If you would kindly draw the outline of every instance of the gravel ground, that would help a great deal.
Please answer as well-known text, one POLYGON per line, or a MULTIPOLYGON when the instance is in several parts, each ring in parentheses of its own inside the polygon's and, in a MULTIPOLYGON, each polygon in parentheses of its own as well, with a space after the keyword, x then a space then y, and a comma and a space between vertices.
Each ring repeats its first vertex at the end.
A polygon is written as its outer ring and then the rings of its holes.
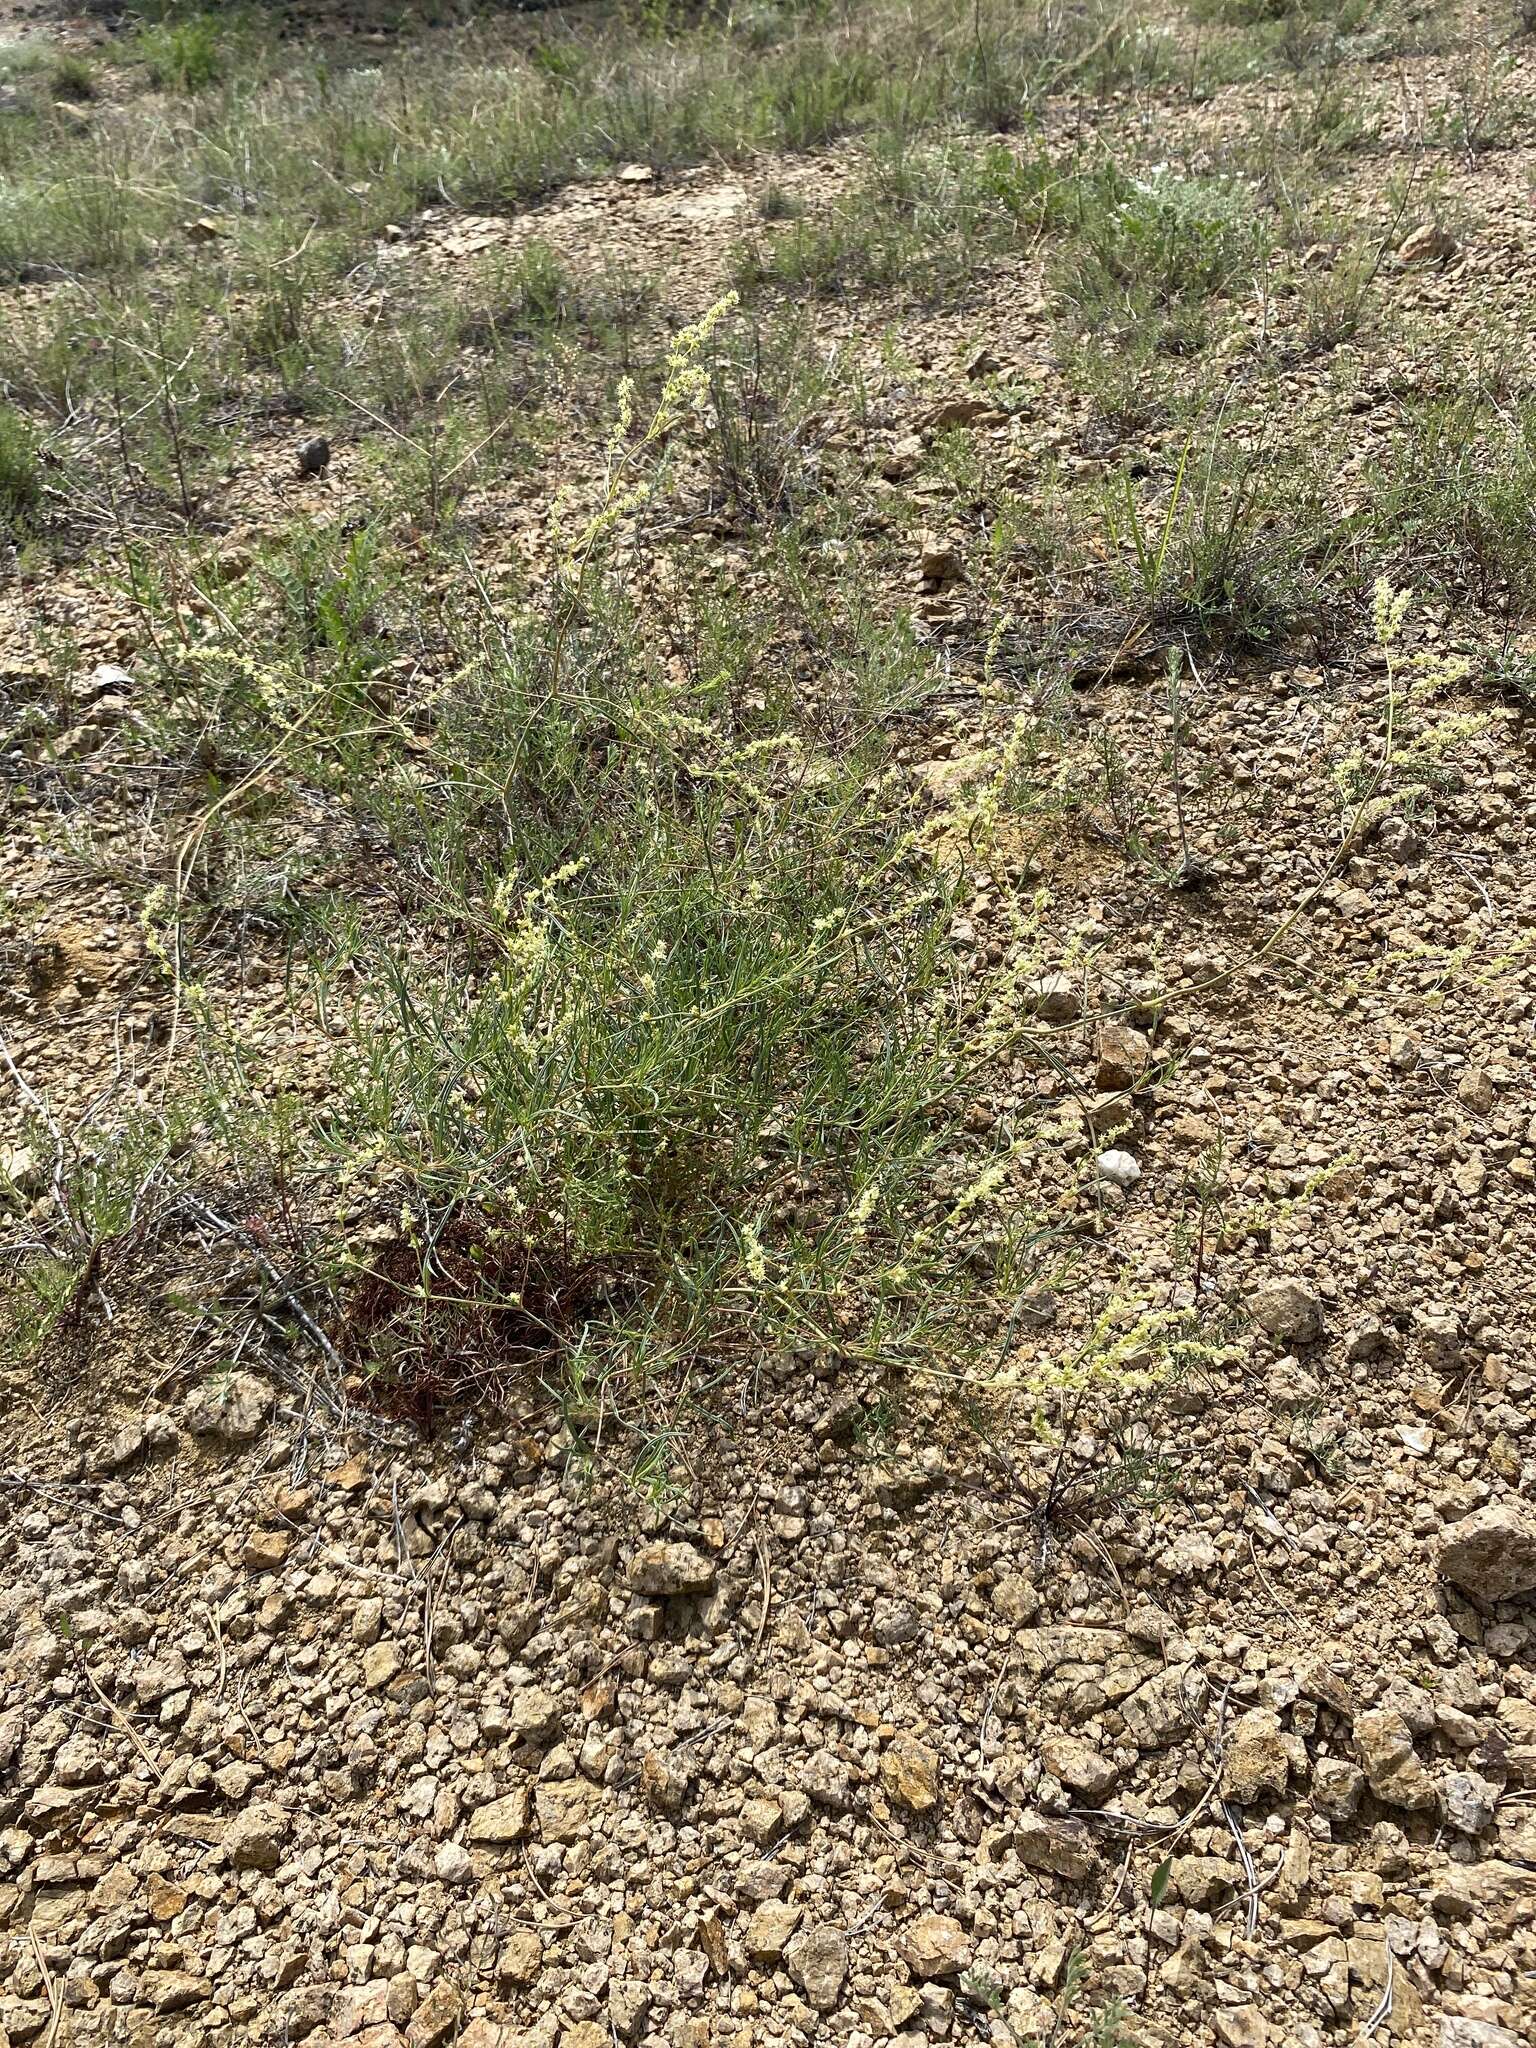
MULTIPOLYGON (((420 1444, 274 1363, 189 1348, 169 1269, 103 1276, 120 1312, 90 1349, 45 1373, 6 1366, 0 1502, 0 2045, 226 2048, 237 2042, 533 2048, 1070 2039, 1096 2003, 1121 1998, 1129 2040, 1189 2048, 1308 2048, 1360 2040, 1512 2048, 1536 2035, 1536 1441, 1530 1273, 1536 1260, 1536 749, 1531 722, 1465 679, 1447 707, 1479 714, 1430 800, 1340 857, 1331 763, 1380 729, 1384 665, 1370 648, 1315 647, 1190 682, 1183 793, 1166 777, 1167 706, 1134 676, 1076 692, 1059 736, 1064 770, 1112 742, 1146 800, 1139 838, 1166 844, 1187 794, 1197 889, 1164 887, 1110 805, 1025 835, 977 879, 962 945, 1003 945, 1018 893, 1045 886, 1075 968, 1034 991, 1056 1064, 1001 1063, 976 1093, 981 1125, 1034 1100, 1050 1138, 1019 1161, 1017 1193, 1072 1233, 1072 1283, 1042 1285, 1020 1323, 1019 1379, 1077 1354, 1105 1297, 1219 1316, 1222 1340, 1171 1385, 1076 1412, 1060 1445, 1003 1389, 978 1404, 822 1357, 767 1360, 730 1409, 680 1445, 681 1482, 649 1498, 541 1403, 420 1444), (1157 1486, 1093 1490, 1132 1453, 1157 1486)), ((63 859, 44 797, 14 792, 5 1044, 62 1115, 164 1059, 169 1010, 126 886, 63 859)), ((977 340, 1037 402, 971 423, 1001 473, 1027 481, 1046 452, 1091 466, 1087 406, 1055 373, 1035 260, 999 268, 960 312, 836 308, 826 335, 864 346, 870 414, 829 427, 868 470, 876 508, 967 395, 977 340)), ((1448 331, 1521 306, 1529 273, 1528 150, 1443 171, 1477 220, 1448 263, 1395 266, 1383 287, 1414 320, 1342 409, 1317 370, 1294 376, 1296 430, 1337 435, 1339 473, 1369 484, 1377 439, 1448 331)), ((568 252, 665 269, 672 304, 697 311, 770 175, 813 197, 844 176, 837 151, 791 168, 587 187, 538 211, 532 226, 568 252)), ((965 662, 977 533, 940 493, 888 599, 965 662)), ((134 630, 65 574, 28 593, 3 680, 24 693, 29 629, 74 625, 90 658, 123 663, 131 703, 134 630)), ((297 502, 325 517, 347 504, 349 454, 300 487, 259 447, 233 485, 236 545, 297 502)), ((966 692, 912 742, 912 765, 937 783, 962 772, 990 713, 966 692)), ((389 260, 449 265, 517 227, 428 216, 389 260)), ((280 963, 257 951, 230 978, 281 1029, 280 963)), ((531 551, 548 479, 532 477, 505 509, 531 551)), ((211 1286, 229 1251, 212 1226, 191 1248, 211 1286)), ((1455 636, 1430 614, 1411 630, 1433 652, 1455 636)))

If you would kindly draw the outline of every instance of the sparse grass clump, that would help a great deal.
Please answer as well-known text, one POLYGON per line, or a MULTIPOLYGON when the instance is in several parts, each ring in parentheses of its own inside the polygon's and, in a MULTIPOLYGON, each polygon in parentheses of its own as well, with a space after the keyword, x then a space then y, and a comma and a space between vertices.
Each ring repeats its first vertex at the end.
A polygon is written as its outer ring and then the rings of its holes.
POLYGON ((78 52, 62 51, 52 60, 48 73, 49 88, 56 99, 80 103, 89 102, 96 97, 96 74, 89 60, 78 52))
POLYGON ((738 280, 746 290, 767 286, 789 293, 820 297, 884 288, 929 295, 953 288, 990 260, 1051 224, 1065 205, 1066 182, 1043 152, 994 143, 981 146, 895 147, 873 153, 855 186, 826 214, 798 220, 769 239, 747 243, 738 260, 738 280))
POLYGON ((1382 545, 1401 553, 1417 584, 1434 583, 1447 596, 1464 596, 1481 609, 1508 618, 1527 616, 1536 602, 1536 409, 1530 402, 1496 403, 1480 392, 1466 392, 1430 404, 1407 416, 1374 512, 1382 545))
POLYGON ((717 333, 713 316, 674 345, 650 416, 625 393, 598 510, 559 534, 561 571, 538 603, 498 602, 471 574, 450 617, 427 622, 400 551, 374 525, 348 537, 300 530, 231 584, 179 553, 165 575, 140 560, 130 588, 156 646, 127 738, 199 803, 145 898, 141 928, 205 1057, 197 1146, 166 1173, 183 1190, 232 1177, 258 1210, 280 1188, 296 1293, 331 1332, 364 1392, 419 1419, 447 1401, 535 1374, 557 1391, 600 1385, 631 1408, 680 1361, 711 1375, 791 1343, 875 1358, 958 1359, 974 1345, 981 1292, 1009 1273, 1023 1217, 995 1211, 1015 1154, 964 1133, 955 1089, 983 1029, 1014 1028, 953 961, 950 933, 963 873, 944 857, 869 691, 909 701, 914 657, 863 626, 845 651, 827 598, 805 580, 798 427, 816 398, 813 379, 776 380, 795 352, 717 333), (703 578, 656 619, 607 560, 619 526, 647 516, 663 451, 685 442, 715 463, 787 572, 776 618, 743 623, 736 594, 703 578), (321 1025, 330 1048, 323 1101, 245 1043, 238 1016, 215 1006, 200 977, 225 932, 285 934, 295 1003, 321 1025), (364 845, 394 909, 369 919, 283 854, 298 792, 364 845), (765 666, 765 647, 804 616, 823 636, 810 711, 765 666), (397 681, 402 638, 431 637, 434 675, 413 689, 397 681), (737 438, 781 407, 788 444, 737 438), (956 1238, 982 1231, 986 1261, 954 1264, 956 1238), (259 870, 283 898, 260 909, 259 870))
POLYGON ((42 473, 37 444, 30 424, 14 406, 0 403, 0 529, 10 541, 25 536, 42 504, 42 473))
POLYGON ((1259 263, 1265 240, 1252 201, 1241 188, 1213 179, 1181 179, 1162 172, 1140 181, 1109 171, 1073 182, 1070 221, 1073 232, 1052 268, 1052 285, 1066 321, 1077 332, 1128 338, 1155 335, 1158 345, 1174 353, 1183 353, 1203 339, 1204 304, 1250 274, 1259 263))
POLYGON ((1212 645, 1241 650, 1271 646, 1319 612, 1337 547, 1319 490, 1300 463, 1262 447, 1234 453, 1226 444, 1220 423, 1206 419, 1191 429, 1166 494, 1149 495, 1127 471, 1107 488, 1105 512, 1119 551, 1111 577, 1135 620, 1132 644, 1144 637, 1194 648, 1212 645))
POLYGON ((223 77, 229 60, 229 44, 241 27, 238 17, 201 12, 168 11, 163 19, 144 25, 138 32, 134 46, 153 84, 183 94, 200 93, 223 77))

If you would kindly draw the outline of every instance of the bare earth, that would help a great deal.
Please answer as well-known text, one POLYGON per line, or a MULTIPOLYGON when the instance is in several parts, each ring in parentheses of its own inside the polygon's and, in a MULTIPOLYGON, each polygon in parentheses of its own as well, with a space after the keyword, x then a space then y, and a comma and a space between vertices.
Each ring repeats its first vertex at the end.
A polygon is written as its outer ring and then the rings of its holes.
MULTIPOLYGON (((959 946, 1009 944, 1009 906, 1042 888, 1067 965, 1044 1007, 1055 1063, 1004 1059, 976 1085, 977 1129, 1044 1102, 1052 1141, 1023 1151, 1017 1187, 1071 1242, 1019 1315, 1009 1378, 976 1397, 823 1352, 771 1357, 671 1443, 675 1484, 649 1498, 543 1395, 421 1437, 348 1401, 321 1359, 212 1333, 186 1297, 227 1293, 252 1250, 216 1216, 141 1261, 108 1250, 98 1279, 112 1313, 43 1358, 5 1366, 0 1533, 0 2048, 229 2048, 239 2042, 478 2048, 1076 2040, 1089 2005, 1122 1999, 1126 2040, 1189 2048, 1309 2048, 1362 2041, 1510 2048, 1536 2035, 1536 1315, 1536 727, 1472 675, 1451 684, 1438 713, 1475 713, 1429 800, 1343 852, 1330 763, 1379 746, 1387 669, 1367 636, 1318 638, 1187 677, 1181 781, 1167 781, 1168 709, 1159 675, 1127 665, 1073 691, 1057 739, 1063 776, 1113 749, 1124 776, 1056 818, 1024 821, 975 878, 959 946), (1230 1340, 1173 1385, 1047 1426, 1033 1376, 1081 1349, 1106 1298, 1187 1305, 1201 1290, 1233 1307, 1230 1340), (1155 1492, 1099 1500, 1088 1482, 1119 1432, 1162 1473, 1155 1492), (1196 886, 1172 889, 1134 853, 1183 827, 1196 886), (1064 1480, 1072 1511, 1041 1520, 1064 1480)), ((830 406, 821 433, 869 482, 881 604, 954 653, 954 688, 903 741, 912 772, 944 789, 999 729, 972 592, 987 516, 921 462, 960 405, 989 476, 1029 493, 1048 455, 1090 472, 1107 454, 1087 400, 1062 374, 1045 311, 1044 253, 1000 258, 953 311, 895 295, 838 300, 814 318, 866 380, 864 408, 830 406), (924 578, 917 531, 941 534, 954 560, 924 578)), ((162 1086, 176 999, 147 943, 132 860, 76 859, 21 744, 7 758, 6 1145, 37 1145, 31 1101, 66 1125, 107 1092, 162 1086)), ((687 318, 714 302, 770 183, 826 208, 851 176, 844 146, 786 161, 579 185, 513 219, 430 210, 377 256, 426 275, 536 234, 581 270, 630 264, 687 318)), ((1339 493, 1368 492, 1397 407, 1473 317, 1529 322, 1533 147, 1437 163, 1464 226, 1441 264, 1388 263, 1380 292, 1411 326, 1357 352, 1354 388, 1299 363, 1281 432, 1331 444, 1339 493)), ((141 661, 134 618, 76 560, 8 586, 0 684, 15 709, 66 625, 84 668, 141 661)), ((302 511, 323 524, 348 516, 360 458, 345 432, 323 477, 295 478, 288 429, 245 443, 222 491, 220 548, 238 552, 302 511)), ((470 502, 476 562, 542 575, 552 491, 590 486, 602 436, 574 420, 571 440, 470 502)), ((318 1050, 285 1015, 282 949, 257 936, 217 968, 256 1039, 301 1072, 318 1050)), ((72 751, 97 844, 126 847, 147 800, 84 707, 72 751)), ((709 518, 630 536, 639 588, 664 592, 674 554, 752 579, 748 538, 709 518)), ((1239 84, 1197 111, 1214 140, 1262 94, 1239 84)), ((1453 650, 1455 621, 1415 610, 1411 645, 1453 650)), ((1356 204, 1389 212, 1375 163, 1348 172, 1356 204)), ((1423 58, 1403 75, 1429 92, 1447 60, 1423 58)))

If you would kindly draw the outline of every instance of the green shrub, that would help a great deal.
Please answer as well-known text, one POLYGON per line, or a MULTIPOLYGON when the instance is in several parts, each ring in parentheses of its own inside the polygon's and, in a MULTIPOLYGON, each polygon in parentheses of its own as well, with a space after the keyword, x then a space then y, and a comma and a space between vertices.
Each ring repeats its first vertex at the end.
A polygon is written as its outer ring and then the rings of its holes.
POLYGON ((41 505, 43 492, 41 466, 35 437, 25 417, 11 405, 0 405, 0 522, 9 538, 19 538, 29 530, 41 505))
POLYGON ((227 67, 227 40, 231 32, 231 23, 210 14, 196 13, 144 26, 137 37, 137 50, 154 84, 184 94, 196 94, 222 77, 227 67))
POLYGON ((927 296, 950 288, 988 261, 1061 216, 1067 184, 1040 149, 1027 155, 998 142, 979 147, 958 143, 934 148, 887 147, 871 154, 862 177, 829 215, 796 220, 782 235, 747 246, 738 257, 738 276, 744 289, 763 284, 813 296, 830 296, 847 291, 906 286, 927 296))
POLYGON ((1463 592, 1478 606, 1508 616, 1528 616, 1536 604, 1536 403, 1510 407, 1492 404, 1481 392, 1468 392, 1430 404, 1413 416, 1394 446, 1387 478, 1376 503, 1376 523, 1383 545, 1404 556, 1405 570, 1420 585, 1433 581, 1448 596, 1463 592))
POLYGON ((1162 334, 1172 346, 1189 333, 1188 316, 1260 261, 1265 240, 1251 201, 1242 188, 1214 179, 1184 179, 1162 173, 1138 182, 1112 170, 1074 182, 1075 235, 1051 268, 1051 281, 1068 322, 1079 331, 1125 335, 1150 330, 1162 334))

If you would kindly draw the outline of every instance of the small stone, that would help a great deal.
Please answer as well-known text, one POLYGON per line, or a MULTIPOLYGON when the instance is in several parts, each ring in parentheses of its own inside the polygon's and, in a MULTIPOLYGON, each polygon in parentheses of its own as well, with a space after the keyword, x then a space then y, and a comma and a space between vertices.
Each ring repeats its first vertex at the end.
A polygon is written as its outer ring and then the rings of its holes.
POLYGON ((1285 1795, 1290 1773, 1290 1749, 1277 1716, 1267 1709, 1254 1709, 1240 1716, 1231 1730, 1222 1767, 1221 1784, 1224 1795, 1238 1804, 1251 1804, 1267 1795, 1278 1799, 1285 1795))
POLYGON ((1407 267, 1423 267, 1447 263, 1457 253, 1458 245, 1454 237, 1437 224, 1426 223, 1409 234, 1397 251, 1398 260, 1407 267))
POLYGON ((1481 1835, 1492 1825, 1499 1796, 1499 1788, 1476 1772, 1460 1771, 1451 1774, 1444 1784, 1445 1815, 1450 1825, 1466 1835, 1481 1835))
POLYGON ((1344 1759, 1326 1757, 1318 1760, 1314 1767, 1311 1784, 1312 1799, 1320 1813, 1333 1820, 1348 1821, 1358 1808, 1364 1789, 1364 1774, 1358 1767, 1344 1759))
POLYGON ((926 1911, 912 1922, 901 1939, 901 1952, 916 1977, 926 1980, 958 1975, 970 1964, 970 1941, 958 1920, 934 1911, 926 1911))
POLYGON ((1134 1156, 1122 1150, 1110 1149, 1098 1155, 1096 1166, 1100 1178, 1121 1189, 1127 1191, 1140 1180, 1142 1172, 1141 1166, 1134 1156))
POLYGON ((935 1752, 910 1735, 898 1734, 891 1741, 881 1758, 880 1769, 882 1783, 889 1798, 896 1804, 914 1813, 927 1812, 938 1802, 939 1761, 935 1752))
POLYGON ((1015 1825, 1014 1846, 1020 1861, 1029 1868, 1044 1871, 1072 1880, 1080 1880, 1093 1874, 1099 1863, 1098 1850, 1084 1821, 1070 1818, 1059 1819, 1036 1813, 1024 1813, 1015 1825))
POLYGON ((812 2006, 821 2013, 835 2009, 839 2000, 848 1965, 848 1944, 845 1936, 836 1928, 821 1926, 797 1935, 788 1946, 787 1957, 791 1976, 812 2006))
POLYGON ((1250 1315, 1265 1333, 1286 1343, 1305 1343, 1314 1341, 1323 1334, 1323 1318, 1320 1300, 1314 1291, 1296 1278, 1279 1278, 1263 1283, 1249 1295, 1247 1305, 1250 1315))
POLYGON ((630 1589, 648 1595, 662 1597, 706 1592, 714 1585, 716 1574, 715 1563, 691 1545, 683 1542, 660 1542, 644 1546, 630 1561, 627 1577, 630 1589))
POLYGON ((222 1844, 227 1861, 235 1870, 250 1869, 271 1873, 280 1861, 282 1844, 291 1828, 291 1818, 283 1808, 269 1802, 260 1802, 247 1807, 232 1819, 225 1830, 222 1844))
POLYGON ((1095 1804, 1106 1796, 1117 1781, 1118 1771, 1085 1741, 1067 1734, 1054 1734, 1043 1739, 1040 1746, 1041 1760, 1047 1770, 1067 1789, 1095 1804))
POLYGON ((183 1424, 195 1435, 209 1437, 230 1443, 245 1443, 259 1435, 276 1401, 275 1391, 269 1382, 255 1374, 240 1372, 216 1379, 190 1393, 181 1407, 183 1424))
POLYGON ((1354 1722, 1354 1737, 1372 1793, 1385 1803, 1412 1811, 1432 1810, 1438 1803, 1433 1779, 1414 1749, 1411 1731, 1402 1715, 1387 1708, 1361 1713, 1354 1722))
POLYGON ((1511 1501, 1485 1505, 1449 1527, 1441 1541, 1438 1563, 1441 1575, 1477 1599, 1489 1602, 1512 1599, 1536 1588, 1536 1520, 1511 1501))
POLYGON ((472 1845, 498 1846, 512 1844, 522 1840, 528 1833, 530 1809, 529 1795, 526 1787, 520 1787, 477 1809, 470 1817, 467 1828, 467 1838, 472 1845))
POLYGON ((434 1871, 440 1882, 455 1886, 468 1883, 473 1877, 473 1865, 471 1857, 463 1845, 454 1841, 448 1841, 439 1846, 434 1859, 434 1871))
POLYGON ((463 1998, 456 1986, 445 1979, 440 1979, 427 1993, 406 2030, 405 2039, 408 2048, 434 2048, 451 2037, 460 2026, 463 2016, 463 1998))
POLYGON ((756 1908, 746 1928, 744 1943, 749 1959, 760 1963, 775 1962, 784 1952, 802 1917, 802 1908, 786 1901, 766 1900, 756 1908))
POLYGON ((1228 2048, 1265 2048, 1268 2038, 1268 2025, 1263 2013, 1256 2006, 1247 2005, 1216 2010, 1211 2019, 1216 2036, 1228 2048))

